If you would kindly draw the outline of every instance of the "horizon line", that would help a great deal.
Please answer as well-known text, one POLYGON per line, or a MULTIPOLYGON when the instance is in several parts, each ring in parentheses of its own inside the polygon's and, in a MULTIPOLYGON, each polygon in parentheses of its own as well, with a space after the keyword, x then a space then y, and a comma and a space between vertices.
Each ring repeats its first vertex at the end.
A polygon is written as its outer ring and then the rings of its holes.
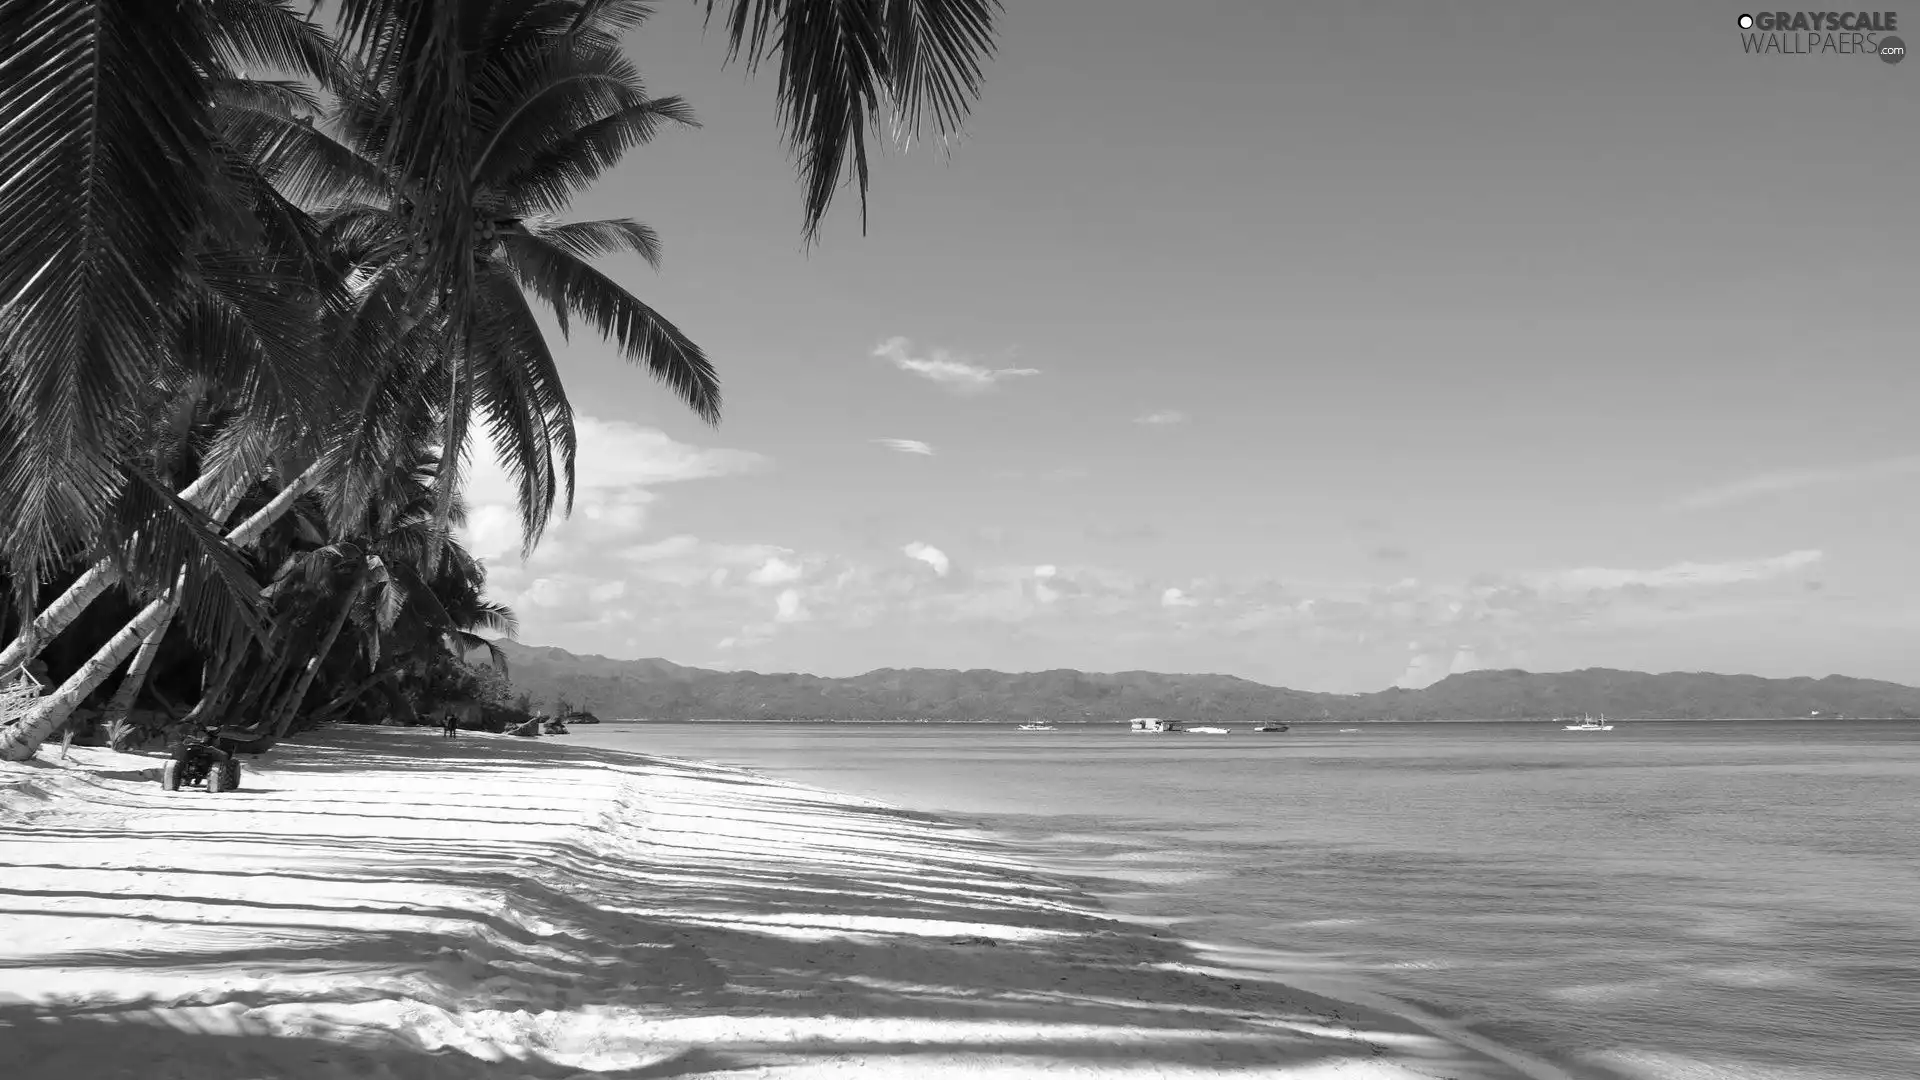
POLYGON ((622 659, 595 653, 576 653, 560 646, 531 644, 504 636, 490 640, 532 649, 551 649, 579 659, 595 659, 617 664, 664 663, 679 668, 722 675, 802 676, 830 681, 846 681, 884 672, 985 672, 1002 675, 1035 675, 1063 672, 1085 675, 1110 675, 1143 674, 1168 677, 1226 678, 1285 692, 1324 697, 1358 697, 1397 692, 1409 694, 1421 693, 1448 680, 1483 674, 1509 674, 1544 676, 1607 672, 1655 677, 1676 676, 1712 676, 1722 678, 1754 678, 1769 682, 1818 681, 1841 679, 1880 683, 1918 691, 1920 687, 1889 680, 1831 672, 1824 675, 1765 676, 1746 672, 1726 672, 1703 670, 1672 670, 1656 672, 1636 669, 1595 666, 1546 671, 1517 668, 1487 668, 1451 673, 1423 687, 1411 688, 1390 685, 1381 689, 1346 692, 1303 690, 1223 672, 1173 672, 1139 668, 1112 670, 1092 670, 1064 667, 1012 671, 981 667, 875 667, 852 675, 834 676, 794 670, 721 669, 684 664, 657 656, 622 659))

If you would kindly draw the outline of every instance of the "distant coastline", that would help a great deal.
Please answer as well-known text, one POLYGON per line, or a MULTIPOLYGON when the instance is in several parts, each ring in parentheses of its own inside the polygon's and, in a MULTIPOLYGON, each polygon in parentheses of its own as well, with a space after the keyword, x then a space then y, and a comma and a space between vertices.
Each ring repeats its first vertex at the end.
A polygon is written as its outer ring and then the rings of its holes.
MULTIPOLYGON (((677 718, 633 717, 604 720, 610 724, 817 724, 902 726, 917 725, 973 726, 981 727, 1014 725, 1027 721, 999 718, 877 719, 734 717, 699 717, 677 718)), ((1791 723, 1810 724, 1866 722, 1917 722, 1920 716, 1837 716, 1809 717, 1781 716, 1745 716, 1741 717, 1647 717, 1619 718, 1620 723, 1643 724, 1687 723, 1791 723)), ((1396 724, 1473 724, 1540 725, 1557 723, 1561 718, 1549 717, 1488 718, 1450 717, 1411 720, 1393 719, 1288 720, 1294 727, 1381 726, 1396 724)), ((1122 721, 1061 719, 1048 721, 1060 727, 1111 728, 1122 721)), ((1219 723, 1245 726, 1256 721, 1246 719, 1224 719, 1219 723)))
POLYGON ((1920 687, 1836 675, 1779 679, 1710 673, 1648 673, 1599 668, 1554 673, 1490 670, 1451 675, 1427 687, 1348 694, 1312 692, 1272 686, 1229 675, 1059 670, 1011 673, 986 670, 881 669, 850 677, 701 669, 657 659, 619 660, 502 640, 515 690, 542 701, 563 697, 599 716, 681 721, 723 719, 729 721, 903 723, 1007 722, 1110 723, 1141 716, 1173 717, 1196 723, 1524 722, 1593 714, 1621 721, 1773 719, 1920 718, 1920 687))

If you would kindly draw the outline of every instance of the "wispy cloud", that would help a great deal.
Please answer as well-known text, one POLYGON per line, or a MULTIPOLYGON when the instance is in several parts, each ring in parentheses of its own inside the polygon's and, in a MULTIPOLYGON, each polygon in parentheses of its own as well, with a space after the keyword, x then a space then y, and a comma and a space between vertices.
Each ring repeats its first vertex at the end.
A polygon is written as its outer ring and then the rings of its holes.
POLYGON ((1770 558, 1712 563, 1683 562, 1652 570, 1638 570, 1592 567, 1570 569, 1528 576, 1527 584, 1543 592, 1586 592, 1598 590, 1617 590, 1635 586, 1657 589, 1686 588, 1737 584, 1771 579, 1816 565, 1824 558, 1819 550, 1798 550, 1770 558))
POLYGON ((1805 488, 1865 482, 1920 474, 1920 454, 1846 465, 1778 470, 1760 473, 1734 482, 1693 492, 1674 501, 1674 508, 1685 510, 1716 509, 1805 488))
POLYGON ((935 349, 926 355, 913 355, 911 341, 903 337, 892 337, 875 348, 872 355, 885 359, 901 370, 920 376, 944 387, 961 393, 975 393, 987 390, 1008 379, 1040 374, 1038 369, 1009 367, 991 368, 975 363, 944 350, 935 349))
POLYGON ((903 438, 881 438, 873 440, 877 444, 883 445, 902 453, 913 454, 927 456, 933 456, 935 452, 931 445, 923 441, 903 438))
POLYGON ((1160 410, 1141 415, 1135 418, 1134 423, 1152 426, 1167 426, 1180 424, 1186 422, 1189 418, 1185 412, 1174 410, 1160 410))
POLYGON ((924 562, 933 569, 938 576, 945 577, 951 568, 951 561, 945 553, 932 545, 917 541, 905 545, 902 551, 908 558, 924 562))

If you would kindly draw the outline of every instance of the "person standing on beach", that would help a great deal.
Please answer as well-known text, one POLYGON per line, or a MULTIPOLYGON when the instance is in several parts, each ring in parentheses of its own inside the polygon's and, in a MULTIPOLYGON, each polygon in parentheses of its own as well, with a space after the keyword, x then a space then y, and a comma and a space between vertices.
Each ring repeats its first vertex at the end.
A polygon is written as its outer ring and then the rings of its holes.
POLYGON ((443 736, 449 738, 457 737, 458 725, 456 713, 450 709, 444 714, 443 725, 443 736))

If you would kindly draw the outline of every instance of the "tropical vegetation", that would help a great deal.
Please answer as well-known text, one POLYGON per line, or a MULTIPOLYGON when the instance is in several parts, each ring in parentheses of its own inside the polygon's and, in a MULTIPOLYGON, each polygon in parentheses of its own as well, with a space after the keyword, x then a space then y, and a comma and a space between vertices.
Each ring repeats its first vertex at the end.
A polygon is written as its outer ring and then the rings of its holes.
MULTIPOLYGON (((658 264, 660 237, 636 220, 566 221, 571 201, 666 127, 693 124, 686 102, 649 93, 623 45, 650 12, 643 0, 348 0, 300 5, 291 0, 0 0, 0 575, 10 599, 0 660, 0 756, 20 760, 80 715, 97 715, 117 742, 192 723, 224 726, 261 747, 327 718, 407 720, 449 696, 507 701, 506 682, 468 663, 475 654, 506 668, 490 637, 514 632, 513 613, 485 598, 485 568, 461 546, 463 461, 482 437, 515 483, 526 550, 573 500, 574 415, 535 306, 603 335, 702 418, 717 423, 722 399, 714 365, 689 336, 594 263, 622 251, 658 264)), ((774 67, 778 106, 801 175, 803 235, 812 243, 842 183, 856 187, 864 216, 870 135, 956 129, 979 90, 980 64, 993 52, 993 0, 705 0, 726 31, 727 59, 774 67)))

